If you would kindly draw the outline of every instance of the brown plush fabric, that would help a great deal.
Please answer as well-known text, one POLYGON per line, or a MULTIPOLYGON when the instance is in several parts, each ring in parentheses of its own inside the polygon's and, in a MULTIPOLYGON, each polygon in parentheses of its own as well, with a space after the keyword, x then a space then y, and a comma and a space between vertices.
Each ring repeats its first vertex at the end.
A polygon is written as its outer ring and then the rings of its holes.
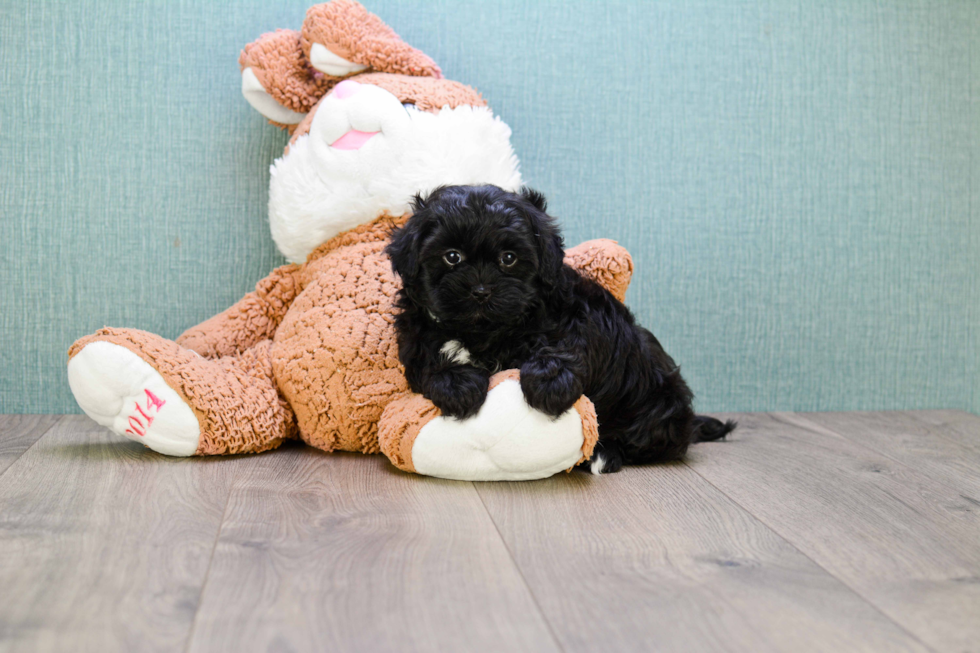
POLYGON ((302 49, 308 59, 313 43, 319 43, 335 54, 351 62, 368 66, 371 70, 417 76, 442 77, 440 69, 430 57, 408 45, 387 25, 378 17, 353 0, 334 0, 326 3, 315 5, 308 10, 302 29, 302 49))
POLYGON ((255 453, 278 447, 285 439, 296 437, 297 429, 291 408, 278 393, 272 374, 272 343, 267 339, 238 354, 210 361, 173 342, 153 334, 133 329, 103 328, 94 334, 76 341, 69 350, 69 360, 88 343, 102 341, 122 346, 139 356, 159 372, 169 386, 190 406, 198 420, 201 435, 197 455, 255 453))
POLYGON ((591 278, 607 289, 618 301, 623 301, 633 273, 633 262, 629 252, 615 241, 607 239, 595 239, 566 250, 565 263, 591 278))
MULTIPOLYGON (((272 33, 263 34, 259 39, 245 46, 239 57, 239 63, 242 71, 250 67, 268 94, 280 104, 286 108, 299 113, 308 113, 319 100, 340 79, 325 75, 313 69, 309 64, 301 44, 301 35, 297 31, 280 29, 272 33)), ((284 128, 289 126, 269 121, 284 128)))
POLYGON ((504 381, 511 380, 519 381, 520 377, 519 369, 511 369, 509 370, 505 370, 495 374, 490 379, 488 389, 492 390, 504 381))
POLYGON ((327 242, 312 253, 303 268, 304 290, 295 300, 276 333, 273 367, 281 391, 295 411, 302 438, 311 445, 328 451, 336 449, 373 453, 379 451, 377 424, 384 409, 394 396, 409 390, 398 357, 393 325, 393 301, 397 288, 389 260, 383 251, 389 231, 399 222, 384 216, 373 223, 356 228, 327 242))
POLYGON ((415 473, 412 457, 412 452, 415 441, 421 429, 433 419, 441 415, 441 411, 430 401, 421 395, 406 393, 393 400, 384 410, 379 423, 378 435, 380 449, 398 469, 415 473))
MULTIPOLYGON (((582 456, 576 464, 580 464, 590 459, 593 453, 599 437, 597 416, 594 405, 589 398, 583 395, 576 402, 573 407, 579 414, 581 419, 583 435, 582 456)), ((574 467, 565 471, 571 471, 574 467)))

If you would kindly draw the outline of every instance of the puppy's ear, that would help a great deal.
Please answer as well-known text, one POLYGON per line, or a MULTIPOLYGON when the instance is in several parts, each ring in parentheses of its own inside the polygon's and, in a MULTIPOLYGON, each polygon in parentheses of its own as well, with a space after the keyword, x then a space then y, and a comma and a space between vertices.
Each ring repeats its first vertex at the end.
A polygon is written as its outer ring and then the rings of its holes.
POLYGON ((547 212, 547 203, 545 197, 539 192, 526 186, 524 186, 519 190, 522 197, 533 205, 542 212, 547 212))
POLYGON ((546 207, 546 201, 543 195, 524 186, 521 190, 521 195, 531 206, 524 206, 524 214, 530 225, 538 248, 539 262, 538 274, 544 286, 548 289, 555 287, 559 281, 564 258, 563 239, 556 222, 553 218, 545 213, 546 207))
POLYGON ((423 199, 421 193, 416 193, 412 200, 413 215, 418 213, 426 208, 426 199, 423 199))
POLYGON ((402 227, 395 229, 390 236, 390 241, 385 250, 391 261, 393 270, 402 280, 403 286, 410 297, 414 297, 414 292, 421 265, 420 255, 425 239, 431 231, 434 221, 432 217, 424 207, 424 201, 417 195, 413 203, 415 212, 402 227))

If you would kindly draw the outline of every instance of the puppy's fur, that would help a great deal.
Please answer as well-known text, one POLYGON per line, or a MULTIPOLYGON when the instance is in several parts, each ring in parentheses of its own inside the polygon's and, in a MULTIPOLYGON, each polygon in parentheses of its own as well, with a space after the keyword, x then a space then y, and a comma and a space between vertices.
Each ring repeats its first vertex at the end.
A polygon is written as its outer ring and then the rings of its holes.
POLYGON ((489 375, 502 369, 519 368, 521 386, 528 404, 554 417, 566 412, 583 393, 591 399, 597 411, 600 437, 592 465, 593 472, 616 472, 624 465, 681 457, 691 442, 723 438, 736 425, 693 414, 692 394, 674 363, 651 332, 636 324, 630 311, 602 287, 564 264, 563 240, 542 196, 529 188, 516 195, 493 186, 439 188, 426 198, 415 197, 413 217, 393 235, 387 251, 403 285, 396 302, 396 325, 400 356, 411 388, 429 398, 445 414, 463 419, 476 413, 487 398, 489 375))

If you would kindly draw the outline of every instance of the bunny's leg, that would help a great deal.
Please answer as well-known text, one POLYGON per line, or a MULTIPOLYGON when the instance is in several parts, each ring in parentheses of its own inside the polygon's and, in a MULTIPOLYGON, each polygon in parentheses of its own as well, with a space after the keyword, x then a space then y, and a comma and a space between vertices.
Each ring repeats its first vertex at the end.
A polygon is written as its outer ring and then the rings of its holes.
POLYGON ((177 456, 246 453, 254 453, 278 447, 285 439, 296 437, 295 416, 278 392, 272 374, 271 341, 265 340, 238 354, 214 359, 205 359, 196 353, 162 337, 138 330, 105 328, 74 343, 69 351, 68 376, 70 387, 81 408, 95 421, 122 436, 135 440, 160 453, 177 456))
POLYGON ((417 394, 404 394, 386 407, 379 424, 379 438, 382 451, 400 469, 426 475, 459 480, 528 480, 545 478, 589 459, 598 439, 597 421, 594 406, 587 398, 581 397, 574 407, 556 419, 529 407, 524 399, 516 369, 492 376, 486 401, 476 416, 463 420, 443 416, 430 401, 417 394))

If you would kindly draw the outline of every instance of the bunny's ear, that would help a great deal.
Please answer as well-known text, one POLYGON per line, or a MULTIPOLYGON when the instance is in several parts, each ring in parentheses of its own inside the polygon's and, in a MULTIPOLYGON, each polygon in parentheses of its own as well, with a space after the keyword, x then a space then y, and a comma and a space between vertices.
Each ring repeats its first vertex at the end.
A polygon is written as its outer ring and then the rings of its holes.
POLYGON ((242 79, 242 93, 251 106, 276 125, 285 128, 289 128, 299 123, 329 88, 331 82, 322 76, 314 75, 307 64, 301 43, 300 33, 289 30, 277 30, 263 35, 245 47, 239 57, 242 79))
POLYGON ((302 29, 302 47, 313 68, 335 78, 342 78, 369 70, 377 72, 441 78, 441 71, 431 58, 405 43, 386 23, 353 0, 334 0, 309 7, 302 29))

